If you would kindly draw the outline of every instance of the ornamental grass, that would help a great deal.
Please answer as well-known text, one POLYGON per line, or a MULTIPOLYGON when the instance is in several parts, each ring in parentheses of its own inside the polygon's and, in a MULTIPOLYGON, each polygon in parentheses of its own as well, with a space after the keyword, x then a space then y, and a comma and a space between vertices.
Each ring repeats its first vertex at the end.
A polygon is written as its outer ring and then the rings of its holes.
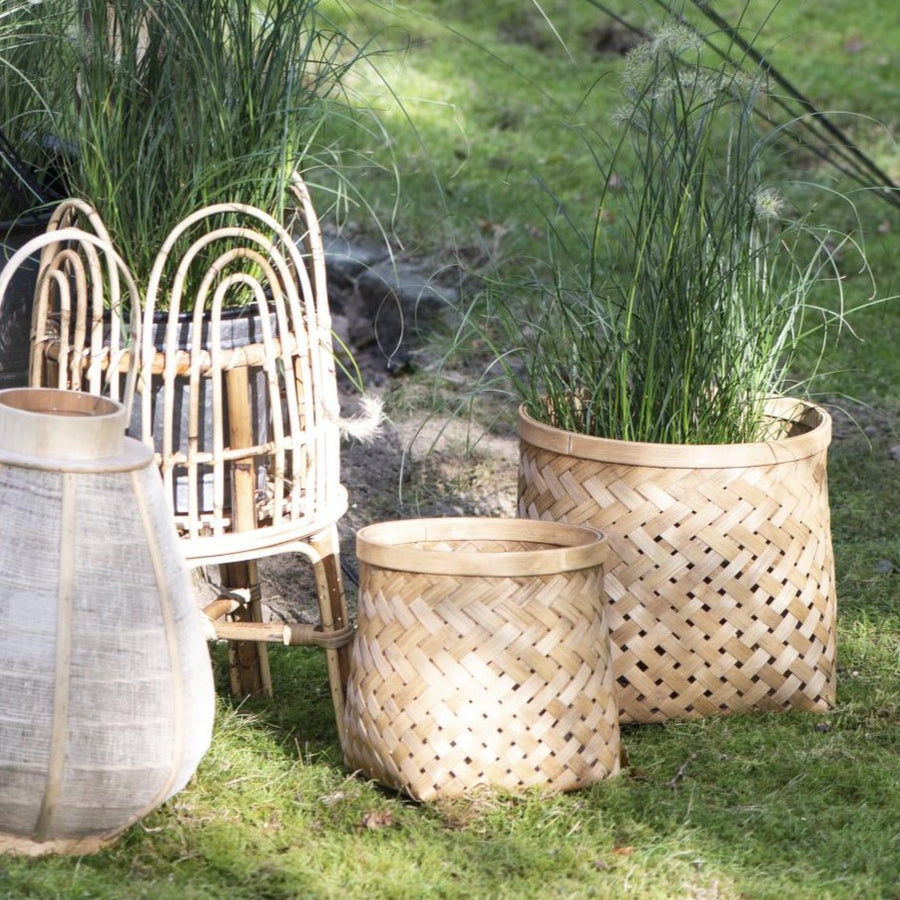
POLYGON ((815 342, 819 359, 827 341, 846 325, 842 279, 848 268, 869 273, 864 248, 855 236, 820 223, 815 205, 834 191, 799 181, 783 168, 783 127, 760 132, 756 112, 770 102, 767 70, 736 44, 726 56, 712 55, 702 34, 676 17, 628 54, 621 76, 621 103, 611 122, 612 140, 598 129, 584 131, 597 176, 596 215, 586 226, 561 206, 548 219, 548 247, 555 278, 539 287, 539 313, 523 332, 520 316, 502 301, 495 310, 506 340, 503 362, 533 417, 566 430, 627 441, 716 444, 766 440, 771 426, 764 413, 766 398, 802 390, 815 371, 796 373, 796 353, 815 342), (741 65, 733 64, 735 49, 742 53, 741 65))

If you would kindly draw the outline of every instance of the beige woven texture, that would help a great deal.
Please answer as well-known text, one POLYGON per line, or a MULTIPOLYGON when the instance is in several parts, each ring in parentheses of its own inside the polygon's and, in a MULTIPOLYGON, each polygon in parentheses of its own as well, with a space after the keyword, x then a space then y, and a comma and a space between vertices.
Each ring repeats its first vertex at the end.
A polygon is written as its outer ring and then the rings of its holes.
MULTIPOLYGON (((421 801, 457 796, 481 787, 510 792, 532 787, 556 792, 582 787, 615 774, 619 765, 619 730, 602 593, 602 570, 598 567, 552 574, 491 577, 397 571, 361 562, 358 628, 352 650, 345 719, 345 758, 348 765, 421 801)), ((442 550, 455 557, 490 552, 547 552, 546 545, 510 541, 456 540, 407 545, 407 549, 442 550)))
MULTIPOLYGON (((43 428, 30 428, 23 417, 14 419, 38 450, 13 452, 0 440, 0 618, 0 853, 94 852, 184 787, 209 746, 213 728, 214 692, 209 660, 186 569, 150 451, 130 440, 113 456, 89 455, 84 446, 43 441, 43 428)), ((107 427, 124 429, 124 409, 116 422, 99 413, 95 422, 59 397, 50 401, 60 412, 47 414, 44 400, 25 389, 4 392, 4 407, 10 393, 34 402, 14 406, 36 419, 48 418, 98 426, 104 433, 95 448, 108 450, 107 427)), ((85 410, 97 399, 79 395, 85 410)))
MULTIPOLYGON (((745 711, 753 708, 826 710, 835 699, 835 629, 836 607, 826 472, 826 452, 831 422, 825 417, 806 435, 800 457, 763 465, 732 465, 734 447, 719 450, 720 467, 689 468, 615 463, 558 453, 522 440, 519 494, 520 516, 590 525, 602 530, 609 540, 605 587, 610 602, 609 623, 622 722, 645 722, 745 711)), ((787 438, 769 455, 772 459, 788 456, 792 438, 787 438)))

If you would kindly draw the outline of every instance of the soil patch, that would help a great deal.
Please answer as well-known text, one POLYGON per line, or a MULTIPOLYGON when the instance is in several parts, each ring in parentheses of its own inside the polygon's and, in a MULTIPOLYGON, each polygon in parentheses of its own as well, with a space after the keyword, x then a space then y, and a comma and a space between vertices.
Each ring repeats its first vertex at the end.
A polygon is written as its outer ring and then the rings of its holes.
MULTIPOLYGON (((342 449, 342 480, 349 493, 349 509, 339 524, 345 585, 351 607, 355 607, 357 563, 355 553, 356 530, 369 524, 403 518, 464 515, 515 516, 518 443, 514 437, 486 437, 473 452, 467 448, 465 423, 411 418, 401 423, 387 422, 381 437, 372 446, 349 441, 342 449)), ((299 554, 284 554, 260 562, 264 604, 275 619, 311 622, 318 618, 310 564, 299 554)))

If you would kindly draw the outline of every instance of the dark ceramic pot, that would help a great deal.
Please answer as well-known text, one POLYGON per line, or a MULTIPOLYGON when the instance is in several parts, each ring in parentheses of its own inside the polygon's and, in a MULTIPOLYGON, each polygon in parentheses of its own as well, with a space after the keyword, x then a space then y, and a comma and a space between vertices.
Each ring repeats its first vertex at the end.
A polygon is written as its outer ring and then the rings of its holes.
MULTIPOLYGON (((221 345, 224 351, 262 342, 263 336, 259 311, 255 307, 225 311, 221 321, 221 345)), ((268 401, 266 375, 261 367, 253 367, 250 372, 248 398, 254 441, 262 442, 269 431, 270 405, 268 401)), ((187 450, 189 419, 189 378, 179 376, 180 389, 176 391, 172 426, 174 446, 187 450)), ((213 391, 208 378, 201 378, 199 387, 201 416, 199 432, 199 448, 201 452, 211 450, 213 445, 213 391)), ((156 448, 160 452, 164 423, 163 377, 154 375, 151 386, 151 430, 156 448)), ((179 318, 175 351, 190 351, 195 345, 193 313, 184 313, 179 318)), ((213 510, 213 480, 211 468, 201 479, 199 505, 200 511, 207 512, 213 510)), ((188 483, 185 477, 176 477, 174 507, 176 513, 186 513, 188 509, 188 483)), ((155 321, 154 346, 162 352, 169 351, 165 341, 168 316, 162 312, 155 321)), ((140 398, 136 398, 128 432, 132 436, 142 438, 140 398)), ((200 347, 210 349, 210 322, 205 319, 201 328, 200 347)), ((256 473, 260 489, 264 489, 267 473, 264 466, 259 466, 256 473)), ((227 405, 223 410, 223 429, 227 435, 229 428, 227 405)), ((277 335, 277 323, 274 313, 270 315, 271 330, 277 335)))
MULTIPOLYGON (((28 378, 30 336, 33 302, 39 260, 35 258, 19 268, 0 304, 0 389, 26 386, 28 378)), ((0 223, 0 269, 14 253, 33 237, 43 233, 49 220, 49 214, 39 216, 31 216, 19 220, 0 223)))

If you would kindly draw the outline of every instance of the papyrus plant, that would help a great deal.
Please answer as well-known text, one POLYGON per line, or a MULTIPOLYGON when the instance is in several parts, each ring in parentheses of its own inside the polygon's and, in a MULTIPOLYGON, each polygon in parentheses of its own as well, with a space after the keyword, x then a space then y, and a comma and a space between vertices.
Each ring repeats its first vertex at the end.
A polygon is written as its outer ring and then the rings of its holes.
MULTIPOLYGON (((598 176, 596 218, 587 229, 561 214, 551 220, 550 245, 556 278, 543 294, 541 309, 523 337, 521 317, 501 309, 526 368, 510 367, 532 416, 571 431, 617 439, 671 443, 729 443, 764 439, 769 425, 762 410, 766 398, 792 388, 796 353, 814 335, 827 339, 843 322, 842 266, 866 267, 860 244, 854 238, 817 225, 813 213, 798 212, 783 195, 784 187, 773 180, 779 166, 777 131, 759 135, 753 111, 765 102, 766 72, 747 75, 730 65, 710 66, 698 33, 676 22, 631 52, 623 68, 621 106, 610 126, 618 136, 611 142, 598 132, 589 137, 598 176)), ((810 192, 790 190, 802 199, 810 192)))

